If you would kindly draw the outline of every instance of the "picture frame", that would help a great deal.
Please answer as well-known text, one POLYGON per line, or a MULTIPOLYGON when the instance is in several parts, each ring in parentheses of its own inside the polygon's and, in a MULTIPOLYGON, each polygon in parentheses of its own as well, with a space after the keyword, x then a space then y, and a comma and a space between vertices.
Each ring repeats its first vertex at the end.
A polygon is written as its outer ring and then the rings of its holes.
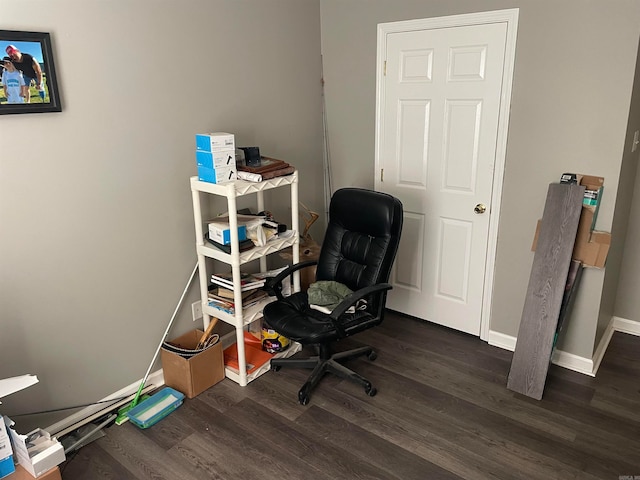
POLYGON ((36 32, 5 30, 0 30, 0 115, 9 114, 61 112, 60 94, 50 34, 43 32, 36 32))

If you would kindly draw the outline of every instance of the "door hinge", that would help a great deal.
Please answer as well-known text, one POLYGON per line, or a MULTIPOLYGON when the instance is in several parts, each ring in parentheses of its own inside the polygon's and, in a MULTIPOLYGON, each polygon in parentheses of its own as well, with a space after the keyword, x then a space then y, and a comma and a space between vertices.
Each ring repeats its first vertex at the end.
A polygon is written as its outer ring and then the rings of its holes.
POLYGON ((384 61, 383 74, 383 76, 386 76, 387 65, 387 61, 384 61))
POLYGON ((380 171, 380 182, 381 182, 385 181, 383 179, 384 175, 384 171, 383 167, 380 171))

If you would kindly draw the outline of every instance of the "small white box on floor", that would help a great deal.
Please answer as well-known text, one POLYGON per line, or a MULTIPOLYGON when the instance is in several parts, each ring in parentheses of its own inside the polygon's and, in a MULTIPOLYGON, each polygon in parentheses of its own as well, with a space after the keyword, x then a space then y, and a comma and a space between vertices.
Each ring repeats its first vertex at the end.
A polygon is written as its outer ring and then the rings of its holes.
POLYGON ((17 433, 12 427, 15 423, 5 416, 5 421, 14 446, 16 457, 21 466, 36 478, 65 461, 66 459, 63 446, 55 437, 51 437, 49 433, 41 429, 37 429, 25 435, 17 433))
POLYGON ((221 150, 235 150, 235 139, 233 134, 222 132, 214 132, 216 133, 200 134, 196 134, 196 150, 210 152, 221 150))
POLYGON ((220 151, 210 152, 200 151, 196 151, 196 160, 197 166, 201 166, 209 168, 219 168, 224 167, 228 168, 235 167, 236 163, 235 154, 235 150, 222 150, 220 151))

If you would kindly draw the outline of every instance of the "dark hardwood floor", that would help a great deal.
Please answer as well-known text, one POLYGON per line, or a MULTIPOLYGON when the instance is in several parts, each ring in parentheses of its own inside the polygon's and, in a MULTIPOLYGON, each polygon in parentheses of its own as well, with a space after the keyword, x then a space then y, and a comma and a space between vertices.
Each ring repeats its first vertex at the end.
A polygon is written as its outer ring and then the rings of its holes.
POLYGON ((153 427, 143 431, 128 423, 105 430, 106 436, 88 445, 61 465, 64 480, 133 479, 179 480, 204 479, 401 479, 532 479, 547 480, 640 478, 640 337, 615 333, 595 379, 552 365, 541 402, 506 390, 512 353, 490 346, 474 337, 389 312, 383 324, 344 343, 344 349, 364 342, 377 348, 378 360, 354 359, 349 366, 371 379, 379 394, 369 398, 358 386, 331 376, 325 377, 305 407, 297 403, 297 392, 310 371, 287 369, 267 373, 244 388, 226 379, 183 405, 153 427))

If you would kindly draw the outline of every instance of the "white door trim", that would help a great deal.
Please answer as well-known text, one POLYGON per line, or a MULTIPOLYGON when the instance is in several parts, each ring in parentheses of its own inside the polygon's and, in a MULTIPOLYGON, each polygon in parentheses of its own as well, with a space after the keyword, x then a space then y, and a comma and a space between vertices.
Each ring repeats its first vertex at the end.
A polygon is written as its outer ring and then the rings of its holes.
POLYGON ((497 246, 497 236, 505 166, 506 150, 515 55, 519 9, 502 10, 396 22, 378 24, 376 103, 375 175, 380 171, 381 109, 385 103, 383 86, 384 66, 384 52, 386 52, 387 35, 402 32, 493 23, 507 23, 507 31, 503 77, 503 86, 501 94, 495 161, 493 179, 492 206, 489 225, 487 253, 481 318, 480 339, 487 341, 489 336, 494 280, 495 261, 497 246))

